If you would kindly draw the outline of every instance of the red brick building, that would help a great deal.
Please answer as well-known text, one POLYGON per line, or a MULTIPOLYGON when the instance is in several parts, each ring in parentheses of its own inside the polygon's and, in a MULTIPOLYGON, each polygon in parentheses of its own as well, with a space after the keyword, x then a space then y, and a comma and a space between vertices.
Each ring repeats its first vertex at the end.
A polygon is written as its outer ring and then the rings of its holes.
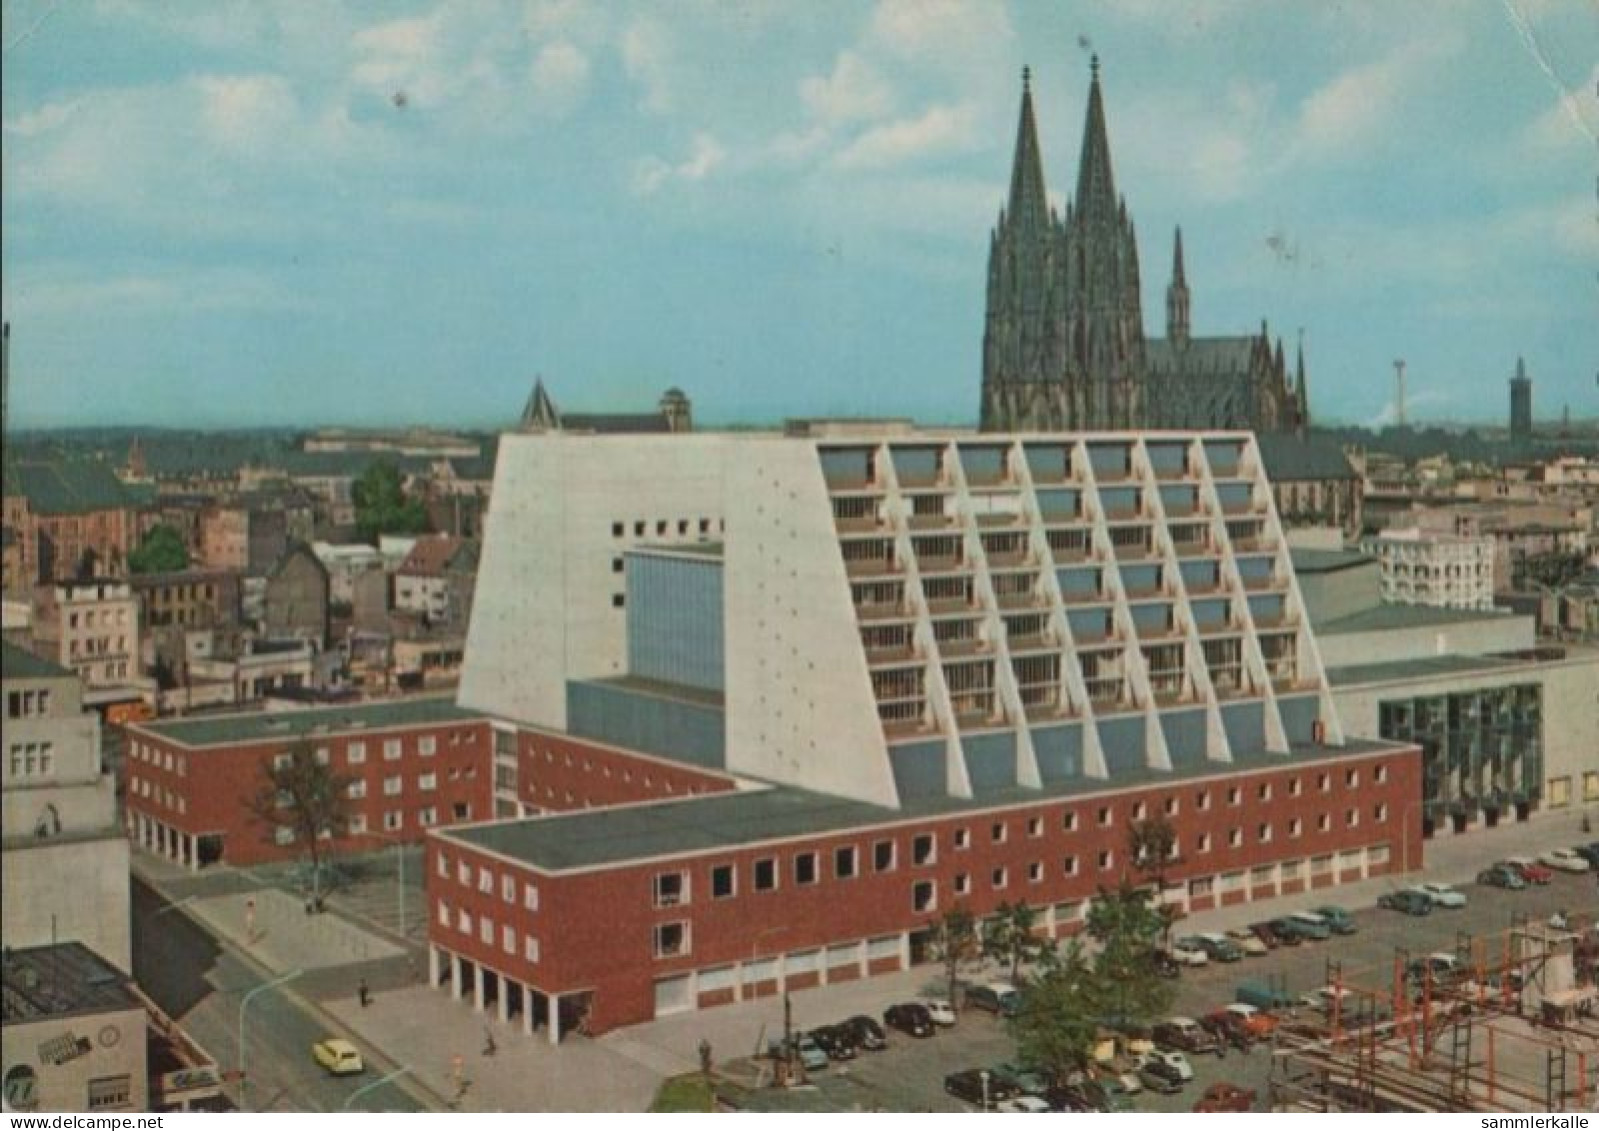
POLYGON ((136 844, 194 868, 218 861, 244 865, 295 858, 301 851, 252 814, 249 802, 265 781, 264 766, 299 742, 309 742, 337 773, 352 778, 350 834, 331 842, 331 852, 372 850, 397 842, 418 842, 432 826, 484 819, 491 814, 493 787, 488 719, 442 698, 424 698, 281 713, 253 713, 131 725, 124 767, 127 829, 136 844))
POLYGON ((551 731, 519 727, 515 731, 516 777, 497 783, 502 801, 514 795, 517 807, 505 815, 561 812, 722 792, 736 788, 737 780, 726 774, 551 731))
MULTIPOLYGON (((1055 937, 1079 930, 1087 901, 1098 888, 1128 874, 1127 825, 1159 814, 1172 822, 1179 839, 1164 898, 1189 911, 1327 887, 1387 873, 1421 857, 1418 748, 1355 740, 1344 747, 1212 766, 1143 785, 1084 781, 1077 790, 1004 803, 943 800, 898 811, 789 788, 758 788, 707 797, 441 830, 429 837, 426 869, 433 983, 555 1038, 585 1017, 594 1032, 674 1012, 895 970, 922 959, 929 920, 959 901, 981 916, 1006 900, 1038 907, 1043 930, 1055 937)), ((563 762, 569 746, 578 771, 586 745, 524 735, 527 773, 563 762)))

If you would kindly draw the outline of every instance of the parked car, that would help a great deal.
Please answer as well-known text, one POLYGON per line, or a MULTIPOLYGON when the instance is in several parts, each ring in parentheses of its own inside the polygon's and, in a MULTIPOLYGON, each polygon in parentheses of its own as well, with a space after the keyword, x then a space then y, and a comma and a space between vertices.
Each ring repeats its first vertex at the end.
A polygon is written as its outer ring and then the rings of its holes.
POLYGON ((1181 1081, 1185 1083, 1193 1079, 1194 1073, 1191 1065, 1184 1052, 1179 1050, 1165 1049, 1158 1049, 1144 1055, 1144 1063, 1156 1062, 1164 1064, 1176 1071, 1181 1081))
POLYGON ((1048 1086, 1048 1080, 1041 1072, 1013 1063, 1002 1063, 991 1068, 991 1078, 1003 1080, 1019 1094, 1036 1096, 1044 1094, 1048 1086))
POLYGON ((1301 920, 1296 916, 1286 916, 1271 921, 1272 929, 1282 938, 1302 942, 1317 939, 1317 929, 1323 932, 1319 937, 1327 938, 1331 930, 1323 923, 1318 928, 1309 923, 1301 920))
POLYGON ((1167 952, 1170 959, 1183 966, 1204 966, 1208 964, 1209 958, 1205 951, 1192 940, 1187 938, 1179 938, 1172 942, 1167 952))
POLYGON ((1422 982, 1429 974, 1435 983, 1451 983, 1459 980, 1467 975, 1467 969, 1458 957, 1448 952, 1435 952, 1411 960, 1407 967, 1407 977, 1414 982, 1422 982))
POLYGON ((812 1030, 809 1036, 831 1061, 851 1060, 857 1056, 857 1049, 852 1037, 844 1025, 829 1025, 812 1030))
POLYGON ((1436 906, 1448 909, 1460 909, 1467 906, 1467 896, 1447 883, 1428 882, 1413 886, 1411 890, 1420 892, 1436 906))
POLYGON ((1571 848, 1554 848, 1541 853, 1538 858, 1539 862, 1551 868, 1561 871, 1576 873, 1587 872, 1590 868, 1590 862, 1586 857, 1571 848))
POLYGON ((1433 906, 1432 900, 1424 894, 1411 889, 1383 893, 1378 899, 1377 904, 1379 908, 1395 910, 1411 916, 1425 916, 1431 913, 1433 906))
POLYGON ((1160 1061, 1150 1061, 1138 1068, 1138 1076, 1141 1084, 1150 1091, 1165 1094, 1173 1094, 1181 1091, 1184 1081, 1179 1072, 1174 1068, 1160 1061))
POLYGON ((1234 1001, 1265 1011, 1274 1011, 1290 1009, 1295 1005, 1295 999, 1287 993, 1286 989, 1258 981, 1246 981, 1238 984, 1235 988, 1234 1001))
POLYGON ((1320 915, 1309 911, 1294 912, 1286 919, 1305 938, 1318 941, 1325 940, 1331 936, 1332 930, 1330 923, 1320 915))
POLYGON ((921 1002, 906 1002, 891 1005, 884 1011, 883 1020, 886 1027, 895 1029, 915 1038, 930 1038, 934 1032, 934 1022, 928 1009, 921 1002))
POLYGON ((1591 868, 1599 869, 1599 842, 1594 842, 1583 845, 1576 846, 1571 850, 1587 860, 1591 868))
POLYGON ((1213 1113, 1218 1112, 1247 1112, 1253 1110, 1257 1097, 1256 1091, 1221 1081, 1208 1087, 1192 1109, 1195 1112, 1213 1113))
POLYGON ((1508 890, 1523 890, 1529 887, 1521 872, 1507 863, 1497 863, 1477 874, 1476 881, 1479 885, 1502 888, 1508 890))
POLYGON ((364 1063, 360 1053, 353 1043, 343 1038, 329 1037, 314 1044, 312 1048, 312 1055, 315 1062, 333 1076, 357 1075, 364 1072, 364 1063))
POLYGON ((1010 1086, 993 1078, 989 1071, 978 1069, 968 1069, 949 1074, 945 1077, 944 1086, 946 1093, 964 1101, 981 1106, 986 1103, 991 1106, 1014 1097, 1016 1093, 1010 1086))
POLYGON ((887 1047, 886 1035, 882 1027, 871 1017, 864 1015, 856 1015, 841 1023, 849 1032, 857 1048, 868 1051, 878 1051, 887 1047))
POLYGON ((923 1004, 933 1023, 939 1026, 946 1027, 956 1025, 956 1013, 951 1003, 943 998, 924 999, 923 1004))
POLYGON ((1223 1046, 1229 1046, 1240 1049, 1246 1049, 1252 1046, 1258 1038, 1249 1029, 1239 1016, 1225 1009, 1220 1009, 1208 1013, 1199 1019, 1199 1025, 1218 1042, 1218 1054, 1223 1046))
POLYGON ((1284 937, 1276 931, 1270 921, 1252 924, 1248 929, 1253 933, 1271 949, 1286 945, 1298 945, 1301 941, 1297 936, 1289 938, 1284 937))
POLYGON ((1244 957, 1242 949, 1223 934, 1212 932, 1207 932, 1188 937, 1203 950, 1210 961, 1225 963, 1239 961, 1244 957))
POLYGON ((1207 1054, 1218 1053, 1221 1048, 1216 1036, 1207 1031, 1191 1018, 1183 1017, 1174 1017, 1153 1027, 1153 1036, 1158 1049, 1173 1049, 1196 1054, 1207 1054))
POLYGON ((1027 1094, 1023 1094, 998 1102, 995 1106, 995 1111, 1003 1113, 1049 1113, 1053 1111, 1051 1106, 1042 1096, 1027 1094))
POLYGON ((1142 1091, 1143 1085, 1138 1081, 1136 1073, 1130 1072, 1112 1078, 1108 1081, 1091 1079, 1076 1074, 1063 1086, 1050 1088, 1044 1095, 1054 1110, 1084 1113, 1106 1113, 1129 1110, 1124 1096, 1142 1091))
POLYGON ((1337 905, 1326 905, 1314 909, 1313 913, 1327 922, 1332 932, 1338 935, 1350 935, 1358 932, 1358 926, 1347 910, 1337 905))
POLYGON ((1020 1006, 1020 994, 1013 985, 1002 982, 966 986, 964 999, 967 1007, 979 1009, 1009 1017, 1015 1015, 1020 1006))
POLYGON ((1525 856, 1510 857, 1502 863, 1518 871, 1526 882, 1530 885, 1546 885, 1552 882, 1554 871, 1547 866, 1525 856))
MULTIPOLYGON (((791 1040, 790 1051, 793 1058, 807 1071, 819 1071, 827 1068, 830 1062, 826 1052, 810 1034, 796 1034, 791 1040)), ((784 1046, 781 1039, 769 1041, 768 1054, 775 1059, 783 1058, 784 1046)))
POLYGON ((1236 928, 1227 932, 1227 938, 1247 956, 1252 957, 1265 956, 1273 946, 1249 928, 1236 928))
POLYGON ((1278 1027, 1278 1019, 1271 1013, 1249 1004, 1240 1002, 1235 1002, 1225 1007, 1225 1012, 1239 1018, 1252 1034, 1258 1039, 1269 1037, 1278 1027))
POLYGON ((1334 1003, 1338 1003, 1338 1010, 1342 1016, 1348 1016, 1350 1012, 1357 1004, 1357 996, 1351 988, 1328 985, 1301 996, 1299 1003, 1304 1007, 1331 1017, 1334 1010, 1334 1003))

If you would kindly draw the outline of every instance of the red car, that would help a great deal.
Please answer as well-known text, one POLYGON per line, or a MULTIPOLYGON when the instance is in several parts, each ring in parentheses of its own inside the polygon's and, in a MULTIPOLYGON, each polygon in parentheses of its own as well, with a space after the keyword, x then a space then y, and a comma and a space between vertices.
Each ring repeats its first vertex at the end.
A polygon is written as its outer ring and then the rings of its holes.
POLYGON ((1548 885, 1553 879, 1553 870, 1544 865, 1525 857, 1514 857, 1502 862, 1506 866, 1518 872, 1528 884, 1548 885))
POLYGON ((1195 1104, 1192 1110, 1197 1113, 1234 1112, 1249 1112, 1253 1109, 1257 1096, 1256 1090, 1242 1088, 1233 1084, 1224 1082, 1211 1085, 1195 1104))

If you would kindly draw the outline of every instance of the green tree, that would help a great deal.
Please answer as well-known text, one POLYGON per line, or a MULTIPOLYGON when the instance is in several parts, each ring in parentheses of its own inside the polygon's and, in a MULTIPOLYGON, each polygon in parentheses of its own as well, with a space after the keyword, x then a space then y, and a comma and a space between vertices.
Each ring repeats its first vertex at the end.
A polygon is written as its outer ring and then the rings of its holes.
POLYGON ((963 903, 958 903, 943 914, 930 921, 929 926, 931 931, 930 950, 933 959, 943 966, 948 988, 948 997, 952 1008, 958 1011, 959 1003, 957 992, 959 966, 977 958, 981 953, 975 917, 963 903))
POLYGON ((1095 961, 1095 990, 1099 1017, 1118 1028, 1146 1024, 1169 1012, 1174 995, 1172 982, 1153 975, 1154 959, 1166 926, 1166 917, 1151 903, 1150 892, 1124 879, 1116 889, 1101 888, 1090 904, 1086 925, 1087 933, 1101 947, 1095 961))
POLYGON ((1140 874, 1155 885, 1155 908, 1163 918, 1162 942, 1168 941, 1172 920, 1172 910, 1163 900, 1169 868, 1176 859, 1177 835, 1172 823, 1161 814, 1147 819, 1133 822, 1128 828, 1128 841, 1129 857, 1140 874))
POLYGON ((181 534, 171 526, 163 523, 152 526, 134 550, 128 554, 127 562, 130 572, 137 574, 174 572, 186 569, 190 562, 188 551, 181 534))
POLYGON ((330 766, 319 759, 310 741, 299 741, 280 753, 261 758, 263 782, 248 803, 249 810, 268 827, 267 836, 277 845, 301 845, 308 854, 311 867, 311 898, 314 905, 321 900, 321 867, 329 840, 347 834, 350 821, 349 787, 356 779, 336 773, 330 766))
POLYGON ((353 485, 352 492, 358 531, 364 539, 376 544, 382 534, 419 534, 429 529, 425 508, 421 502, 406 496, 400 471, 393 462, 384 460, 371 464, 353 485))
POLYGON ((1000 903, 993 916, 983 921, 981 936, 981 951, 984 956, 1008 966, 1012 984, 1016 983, 1022 965, 1035 960, 1045 948, 1044 942, 1035 935, 1036 911, 1023 900, 1014 904, 1000 903))
POLYGON ((1022 1063, 1048 1075, 1056 1084, 1064 1083, 1071 1073, 1085 1070, 1090 1064, 1097 1025, 1099 990, 1096 973, 1077 939, 1069 941, 1062 949, 1046 948, 1039 961, 1036 974, 1020 987, 1020 1006, 1009 1023, 1022 1063))

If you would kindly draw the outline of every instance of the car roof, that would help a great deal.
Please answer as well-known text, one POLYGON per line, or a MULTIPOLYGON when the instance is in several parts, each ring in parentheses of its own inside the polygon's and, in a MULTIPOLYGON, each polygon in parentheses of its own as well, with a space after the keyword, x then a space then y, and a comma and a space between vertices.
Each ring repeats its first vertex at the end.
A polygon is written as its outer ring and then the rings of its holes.
POLYGON ((325 1047, 334 1052, 352 1052, 357 1051, 353 1043, 346 1039, 337 1037, 326 1037, 320 1043, 325 1047))

